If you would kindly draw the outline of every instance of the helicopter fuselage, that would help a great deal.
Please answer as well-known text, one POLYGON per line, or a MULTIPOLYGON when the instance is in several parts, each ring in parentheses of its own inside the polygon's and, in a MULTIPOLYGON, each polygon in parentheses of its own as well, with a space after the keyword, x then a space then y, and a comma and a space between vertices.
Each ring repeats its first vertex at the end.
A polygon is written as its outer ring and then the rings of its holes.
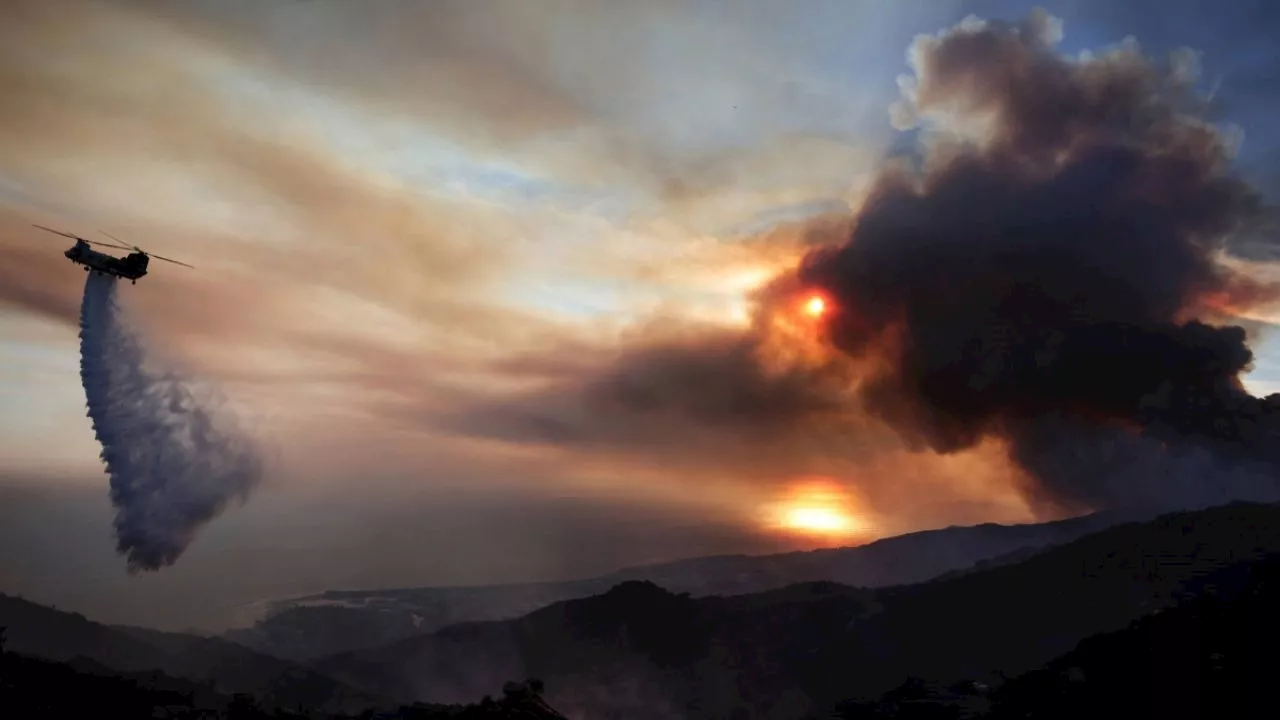
POLYGON ((82 265, 85 270, 130 280, 134 282, 138 279, 147 274, 148 258, 144 253, 132 253, 123 258, 119 258, 94 250, 86 243, 78 241, 74 246, 65 251, 64 255, 73 262, 82 265))

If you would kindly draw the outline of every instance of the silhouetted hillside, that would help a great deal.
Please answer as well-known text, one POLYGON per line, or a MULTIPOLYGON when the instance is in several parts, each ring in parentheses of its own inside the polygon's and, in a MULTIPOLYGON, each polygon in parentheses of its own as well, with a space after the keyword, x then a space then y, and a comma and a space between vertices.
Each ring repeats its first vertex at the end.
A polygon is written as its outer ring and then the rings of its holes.
POLYGON ((605 592, 612 584, 596 580, 510 585, 482 587, 392 589, 369 591, 333 591, 277 604, 264 619, 250 628, 231 630, 223 635, 227 639, 275 656, 301 661, 355 649, 372 648, 462 622, 515 617, 558 601, 605 592))
POLYGON ((371 709, 356 715, 332 714, 300 707, 282 709, 268 702, 245 695, 226 696, 215 691, 211 686, 171 677, 161 672, 118 674, 90 661, 60 663, 0 650, 0 716, 8 718, 86 718, 109 717, 132 718, 226 718, 230 720, 254 720, 270 718, 277 720, 370 720, 374 718, 416 720, 567 720, 541 700, 541 682, 507 683, 502 697, 464 706, 418 704, 384 712, 371 709))
POLYGON ((1092 717, 1159 718, 1174 720, 1208 718, 1270 718, 1275 716, 1274 692, 1270 684, 1280 670, 1280 658, 1274 651, 1280 641, 1280 557, 1274 556, 1259 562, 1241 562, 1213 575, 1201 594, 1174 607, 1145 616, 1124 629, 1087 638, 1074 649, 1039 669, 1020 675, 986 693, 982 684, 963 682, 946 687, 914 677, 878 699, 843 702, 837 715, 844 720, 981 717, 987 720, 1009 720, 1034 717, 1049 720, 1074 720, 1092 717))
POLYGON ((761 592, 803 582, 837 582, 855 586, 872 587, 919 582, 950 572, 965 572, 979 562, 998 562, 1027 556, 1043 548, 1067 541, 1126 520, 1151 517, 1147 514, 1108 512, 1042 524, 1004 525, 988 524, 923 531, 876 541, 863 546, 757 556, 715 556, 626 569, 603 577, 566 582, 463 588, 424 588, 363 591, 335 591, 282 603, 252 628, 229 631, 224 637, 269 654, 301 661, 352 650, 372 648, 459 623, 514 618, 556 602, 596 595, 629 580, 651 581, 674 592, 687 592, 694 596, 731 595, 761 592))
POLYGON ((991 720, 1034 717, 1052 720, 1086 717, 1155 717, 1171 720, 1199 718, 1272 718, 1276 716, 1275 679, 1280 673, 1280 615, 1280 559, 1272 558, 1265 562, 1240 566, 1215 578, 1211 591, 1179 607, 1143 618, 1126 629, 1084 640, 1072 651, 1039 670, 1017 677, 994 692, 991 720))
POLYGON ((399 699, 473 700, 498 677, 543 676, 554 689, 549 701, 571 713, 640 718, 658 717, 667 708, 703 718, 797 718, 851 696, 875 697, 914 675, 944 682, 1028 671, 1073 648, 1082 638, 1123 627, 1133 619, 1199 592, 1217 571, 1280 550, 1280 506, 1239 504, 1197 512, 1172 514, 1151 522, 1120 525, 1039 553, 1021 562, 921 584, 869 590, 818 582, 758 595, 694 599, 644 583, 626 583, 601 596, 555 604, 514 621, 466 624, 373 650, 334 656, 316 664, 324 672, 362 688, 399 699))
POLYGON ((288 707, 300 705, 323 709, 357 711, 380 703, 377 697, 346 686, 307 667, 271 657, 224 640, 99 624, 78 614, 59 611, 20 599, 0 594, 0 626, 7 626, 9 651, 62 662, 87 659, 118 672, 144 672, 162 669, 168 674, 199 681, 207 681, 224 693, 250 693, 273 705, 288 707))
POLYGON ((1280 549, 1280 506, 1236 504, 1198 512, 1166 515, 1154 521, 1117 526, 1049 550, 1026 561, 950 579, 884 590, 877 595, 886 610, 860 631, 848 634, 852 642, 834 643, 816 655, 801 673, 813 683, 806 687, 815 697, 828 698, 849 680, 841 672, 857 666, 859 689, 871 694, 892 688, 908 675, 948 682, 963 678, 985 678, 997 670, 1009 674, 1027 671, 1074 647, 1083 637, 1123 627, 1135 618, 1201 592, 1214 574, 1239 562, 1253 561, 1280 549))
POLYGON ((602 596, 558 603, 516 621, 464 624, 377 650, 334 657, 317 664, 324 672, 336 672, 349 682, 400 699, 427 698, 451 702, 471 701, 499 678, 525 667, 539 667, 556 679, 550 702, 572 715, 634 717, 682 716, 687 710, 759 703, 774 695, 788 696, 790 683, 777 683, 762 671, 779 649, 823 642, 827 627, 849 608, 866 605, 870 592, 833 584, 811 584, 743 597, 696 599, 668 592, 651 583, 632 581, 617 586, 602 596))
POLYGON ((119 676, 102 666, 90 662, 74 666, 8 652, 0 654, 0 715, 13 718, 51 718, 98 717, 107 714, 123 718, 174 717, 197 717, 196 709, 202 709, 225 716, 231 700, 209 687, 157 673, 141 676, 119 676))

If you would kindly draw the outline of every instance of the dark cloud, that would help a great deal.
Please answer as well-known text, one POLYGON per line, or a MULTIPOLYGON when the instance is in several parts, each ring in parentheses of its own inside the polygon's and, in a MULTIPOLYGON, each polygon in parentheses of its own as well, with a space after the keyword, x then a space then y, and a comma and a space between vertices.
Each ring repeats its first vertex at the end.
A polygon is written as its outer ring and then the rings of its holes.
MULTIPOLYGON (((448 421, 463 432, 513 441, 543 443, 606 453, 640 454, 669 463, 693 463, 705 468, 719 466, 740 472, 796 470, 798 458, 810 451, 816 456, 854 452, 858 444, 850 436, 863 421, 851 413, 840 366, 770 368, 765 359, 768 352, 762 334, 692 329, 632 343, 609 358, 592 357, 590 363, 571 356, 557 362, 530 359, 528 367, 539 369, 550 381, 530 392, 476 403, 448 421)), ((868 431, 863 437, 870 442, 877 434, 868 431)))
MULTIPOLYGON (((810 254, 799 276, 826 289, 837 301, 830 328, 833 343, 853 357, 884 352, 889 337, 893 361, 867 380, 861 393, 867 409, 919 444, 943 452, 965 449, 989 434, 1008 438, 1014 458, 1042 482, 1045 499, 1083 507, 1192 498, 1161 497, 1188 482, 1152 483, 1133 475, 1193 473, 1200 485, 1213 485, 1220 464, 1261 463, 1266 488, 1280 458, 1272 448, 1280 434, 1280 398, 1263 400, 1247 395, 1238 378, 1253 362, 1243 329, 1200 323, 1215 308, 1248 306, 1274 296, 1273 289, 1231 271, 1219 261, 1229 235, 1249 229, 1260 207, 1252 190, 1227 172, 1232 145, 1218 130, 1190 114, 1188 64, 1177 59, 1165 64, 1151 62, 1131 43, 1093 57, 1071 59, 1054 52, 1061 27, 1041 13, 1018 25, 968 20, 950 31, 917 39, 910 54, 917 75, 896 118, 924 124, 927 153, 920 173, 897 169, 883 174, 846 245, 810 254), (1146 437, 1169 463, 1131 462, 1137 450, 1113 451, 1146 437), (1171 461, 1194 454, 1219 463, 1171 461)), ((1276 240, 1255 235, 1255 244, 1276 240)))
POLYGON ((900 128, 918 130, 921 154, 887 162, 853 223, 822 218, 804 262, 761 295, 756 326, 749 332, 687 336, 679 342, 635 342, 605 365, 464 416, 463 427, 485 435, 575 447, 642 452, 662 461, 695 452, 739 469, 802 472, 818 457, 858 458, 858 448, 893 446, 879 431, 885 425, 912 448, 946 454, 978 448, 992 438, 1006 444, 1011 460, 1034 480, 1025 491, 1046 511, 1135 504, 1213 502, 1227 497, 1280 495, 1272 478, 1280 466, 1280 399, 1252 398, 1238 380, 1253 361, 1243 326, 1210 324, 1276 298, 1275 288, 1221 262, 1230 240, 1247 236, 1255 255, 1268 255, 1277 246, 1256 193, 1230 170, 1236 139, 1201 118, 1205 106, 1194 93, 1198 59, 1184 50, 1161 62, 1146 58, 1134 42, 1074 59, 1057 52, 1062 25, 1041 12, 1015 25, 971 19, 937 35, 919 37, 908 55, 915 71, 892 115, 900 128), (769 364, 798 338, 777 335, 767 321, 791 293, 820 288, 835 302, 824 329, 837 354, 815 364, 769 364))

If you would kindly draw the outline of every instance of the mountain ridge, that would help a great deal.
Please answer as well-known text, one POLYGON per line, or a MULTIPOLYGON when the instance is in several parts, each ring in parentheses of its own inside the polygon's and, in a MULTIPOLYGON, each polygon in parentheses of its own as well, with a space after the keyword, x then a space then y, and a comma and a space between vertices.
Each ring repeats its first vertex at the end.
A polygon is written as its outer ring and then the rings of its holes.
POLYGON ((222 637, 275 656, 303 662, 342 652, 376 647, 462 622, 510 619, 556 602, 595 595, 627 580, 650 580, 670 590, 700 596, 746 594, 780 588, 800 582, 829 581, 862 586, 883 586, 923 581, 941 574, 965 571, 978 562, 989 561, 1012 552, 1034 550, 1070 540, 1117 523, 1154 516, 1156 511, 1104 511, 1042 523, 1007 524, 988 523, 923 530, 877 540, 860 546, 828 548, 761 555, 717 555, 630 567, 592 578, 554 582, 499 585, 330 591, 285 601, 253 627, 228 631, 222 637))
MULTIPOLYGON (((61 669, 26 664, 33 676, 72 672, 133 678, 148 688, 196 695, 217 706, 236 701, 246 708, 312 708, 330 715, 357 713, 362 717, 447 717, 469 704, 471 717, 506 717, 504 706, 533 717, 683 718, 797 720, 829 716, 844 699, 883 696, 880 702, 844 704, 846 710, 878 712, 891 705, 922 711, 903 679, 922 678, 953 688, 960 680, 999 687, 1007 676, 1029 676, 999 697, 1016 697, 1018 687, 1036 687, 1038 668, 1047 668, 1049 684, 1061 682, 1062 661, 1087 638, 1113 632, 1194 598, 1239 584, 1254 562, 1280 556, 1280 505, 1237 503, 1205 510, 1170 513, 1145 521, 1108 522, 1102 530, 1037 549, 1027 547, 921 582, 861 588, 830 581, 810 581, 748 594, 699 596, 669 590, 650 580, 623 580, 597 595, 553 603, 511 620, 468 621, 373 648, 331 655, 304 665, 264 655, 221 639, 96 623, 84 617, 0 594, 0 626, 7 626, 7 650, 66 665, 61 669), (522 691, 509 678, 539 678, 537 697, 511 704, 522 691), (504 701, 481 701, 500 686, 508 696, 504 701)), ((10 684, 7 691, 38 708, 63 702, 10 684)), ((85 679, 85 688, 111 685, 85 679)))
POLYGON ((1167 514, 1153 521, 1122 523, 1045 550, 1020 561, 945 579, 873 589, 829 583, 804 583, 765 594, 695 598, 644 582, 624 583, 604 595, 556 603, 515 620, 466 623, 371 650, 349 652, 318 660, 313 666, 352 685, 395 698, 429 696, 437 700, 464 701, 492 683, 495 675, 540 677, 548 682, 550 703, 567 712, 625 718, 652 717, 654 703, 705 718, 798 718, 809 712, 829 710, 842 698, 886 692, 910 674, 949 680, 1028 671, 1065 652, 1089 635, 1110 631, 1198 591, 1217 571, 1280 551, 1280 506, 1239 503, 1208 510, 1167 514))
POLYGON ((288 708, 299 704, 336 711, 358 711, 386 701, 327 677, 315 669, 253 650, 224 639, 97 623, 80 614, 59 610, 16 597, 0 594, 0 626, 5 627, 7 651, 55 662, 73 663, 87 660, 120 673, 143 673, 158 670, 192 681, 211 683, 219 692, 251 694, 288 708))

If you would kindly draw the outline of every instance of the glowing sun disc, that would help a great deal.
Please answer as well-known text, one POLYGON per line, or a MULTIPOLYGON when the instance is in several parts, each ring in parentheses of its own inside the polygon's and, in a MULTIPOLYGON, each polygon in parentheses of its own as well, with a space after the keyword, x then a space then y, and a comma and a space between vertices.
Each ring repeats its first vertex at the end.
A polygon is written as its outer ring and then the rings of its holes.
POLYGON ((807 314, 813 317, 818 317, 824 314, 826 310, 826 302, 821 296, 813 296, 807 300, 804 307, 807 314))
POLYGON ((783 523, 786 527, 797 530, 824 532, 847 532, 855 529, 856 525, 850 517, 832 508, 810 507, 795 507, 787 510, 783 519, 783 523))
POLYGON ((856 498, 838 483, 825 477, 796 479, 783 490, 783 496, 766 507, 769 526, 791 537, 807 536, 810 540, 843 541, 870 534, 871 530, 859 509, 856 498))

